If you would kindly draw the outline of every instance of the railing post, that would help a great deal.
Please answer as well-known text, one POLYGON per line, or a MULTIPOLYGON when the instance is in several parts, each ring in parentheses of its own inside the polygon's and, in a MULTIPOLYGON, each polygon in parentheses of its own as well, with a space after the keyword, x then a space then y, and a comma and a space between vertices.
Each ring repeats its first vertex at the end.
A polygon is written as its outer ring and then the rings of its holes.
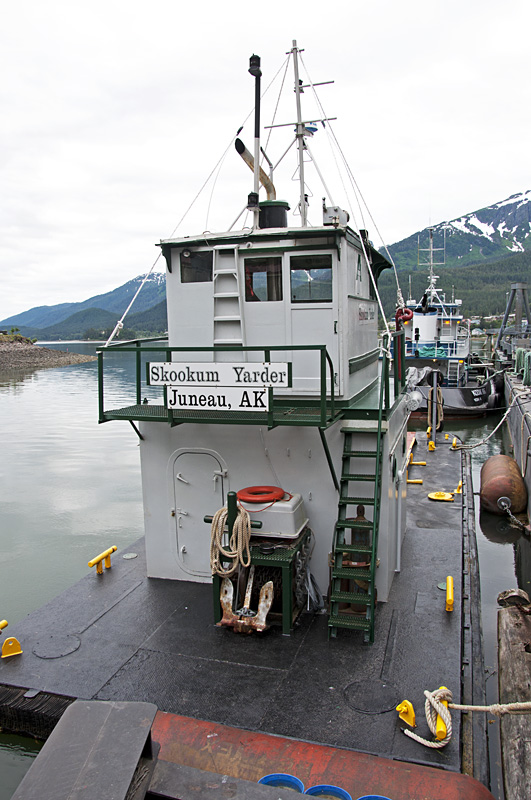
POLYGON ((138 340, 136 343, 136 399, 137 405, 140 405, 142 401, 141 398, 141 348, 140 343, 138 340))
MULTIPOLYGON (((326 424, 326 354, 326 350, 324 346, 320 346, 320 403, 321 423, 322 425, 326 424)), ((333 391, 333 372, 331 375, 331 391, 333 391)))
POLYGON ((382 365, 382 372, 381 379, 384 391, 384 401, 386 410, 390 406, 389 387, 389 357, 388 353, 389 341, 389 335, 385 334, 383 338, 383 347, 384 355, 382 365))
POLYGON ((104 396, 103 373, 103 352, 99 350, 97 354, 98 360, 98 398, 99 420, 100 424, 104 422, 104 396))
POLYGON ((405 331, 402 329, 400 339, 400 347, 402 355, 402 363, 404 367, 402 371, 401 382, 400 387, 401 385, 401 390, 404 390, 406 381, 405 380, 405 371, 406 373, 405 366, 406 362, 405 360, 406 350, 406 346, 405 331))

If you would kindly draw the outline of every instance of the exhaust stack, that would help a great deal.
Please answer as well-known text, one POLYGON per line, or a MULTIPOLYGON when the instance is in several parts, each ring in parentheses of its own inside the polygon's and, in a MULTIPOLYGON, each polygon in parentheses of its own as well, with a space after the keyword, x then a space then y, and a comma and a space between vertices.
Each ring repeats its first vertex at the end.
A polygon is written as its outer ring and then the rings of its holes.
MULTIPOLYGON (((249 167, 254 174, 255 171, 255 160, 252 154, 245 146, 241 139, 237 138, 235 141, 235 148, 244 161, 249 167)), ((259 167, 259 176, 260 182, 265 189, 267 194, 267 200, 272 201, 276 199, 276 191, 274 185, 262 167, 259 167)))

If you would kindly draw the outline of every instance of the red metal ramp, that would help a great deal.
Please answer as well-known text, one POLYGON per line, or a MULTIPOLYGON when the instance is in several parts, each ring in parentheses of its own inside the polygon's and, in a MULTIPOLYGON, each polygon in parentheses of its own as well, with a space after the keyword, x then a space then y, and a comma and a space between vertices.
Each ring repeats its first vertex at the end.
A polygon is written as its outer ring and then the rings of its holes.
POLYGON ((348 791, 354 800, 365 795, 379 794, 395 800, 494 800, 493 796, 481 783, 466 775, 365 754, 231 727, 158 711, 152 729, 153 739, 161 745, 159 759, 254 782, 269 773, 286 773, 298 776, 307 787, 323 784, 340 786, 348 791))

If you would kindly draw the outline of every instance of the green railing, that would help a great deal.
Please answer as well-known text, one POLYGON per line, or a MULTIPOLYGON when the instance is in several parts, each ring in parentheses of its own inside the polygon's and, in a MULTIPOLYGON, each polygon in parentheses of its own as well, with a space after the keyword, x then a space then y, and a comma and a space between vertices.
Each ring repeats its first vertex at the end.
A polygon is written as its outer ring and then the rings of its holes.
MULTIPOLYGON (((153 338, 113 344, 98 351, 99 404, 99 423, 114 420, 142 421, 146 420, 164 422, 174 425, 186 422, 228 424, 265 424, 270 428, 280 425, 297 425, 327 427, 344 414, 350 403, 338 401, 334 387, 334 366, 325 345, 278 345, 269 347, 228 345, 209 347, 174 347, 165 345, 153 345, 161 339, 153 338), (274 352, 293 353, 302 351, 315 352, 318 360, 318 391, 313 397, 280 395, 276 394, 274 389, 269 388, 269 407, 267 411, 230 411, 184 410, 168 408, 165 388, 161 392, 160 402, 152 398, 147 402, 143 398, 152 391, 142 370, 143 357, 147 356, 147 360, 171 362, 174 354, 186 354, 188 358, 197 353, 254 353, 263 353, 262 360, 269 363, 274 352), (117 408, 106 408, 105 395, 105 357, 118 355, 135 359, 135 391, 134 398, 117 408)), ((391 401, 390 382, 391 362, 388 353, 386 339, 382 361, 380 413, 391 406, 404 387, 404 371, 394 358, 394 397, 391 401)), ((402 354, 401 364, 405 365, 403 330, 392 336, 400 340, 394 344, 402 354)))

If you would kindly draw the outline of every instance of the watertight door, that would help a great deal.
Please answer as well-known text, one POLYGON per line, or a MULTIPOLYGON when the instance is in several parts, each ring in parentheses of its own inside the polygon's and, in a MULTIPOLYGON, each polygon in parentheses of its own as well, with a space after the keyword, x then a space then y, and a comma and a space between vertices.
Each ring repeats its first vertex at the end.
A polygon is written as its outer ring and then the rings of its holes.
MULTIPOLYGON (((340 391, 341 379, 339 370, 338 319, 338 281, 333 268, 334 262, 332 253, 320 254, 310 253, 290 256, 290 260, 291 340, 293 344, 325 344, 333 363, 333 379, 336 386, 336 391, 340 391)), ((320 392, 319 369, 319 359, 316 352, 299 352, 294 353, 293 386, 295 392, 314 395, 320 392)), ((327 392, 331 391, 330 379, 327 374, 327 392)))
POLYGON ((199 579, 210 579, 210 525, 203 521, 204 515, 212 515, 225 504, 224 483, 226 471, 216 454, 205 451, 188 451, 179 453, 173 462, 173 477, 175 524, 178 566, 186 573, 199 579))

